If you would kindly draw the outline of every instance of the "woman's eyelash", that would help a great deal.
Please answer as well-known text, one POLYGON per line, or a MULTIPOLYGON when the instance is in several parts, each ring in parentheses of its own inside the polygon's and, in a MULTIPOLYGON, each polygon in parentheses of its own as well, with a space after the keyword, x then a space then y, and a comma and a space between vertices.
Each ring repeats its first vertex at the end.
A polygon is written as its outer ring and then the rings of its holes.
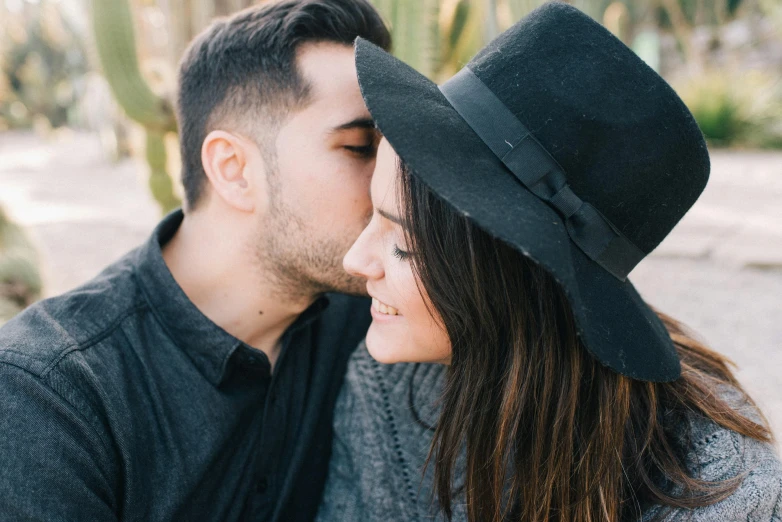
POLYGON ((344 148, 352 152, 364 157, 370 157, 374 155, 376 151, 375 145, 371 144, 370 145, 360 146, 344 146, 344 148))
POLYGON ((409 258, 410 254, 409 253, 402 250, 397 246, 395 245, 393 249, 393 255, 396 257, 401 260, 405 260, 409 258))

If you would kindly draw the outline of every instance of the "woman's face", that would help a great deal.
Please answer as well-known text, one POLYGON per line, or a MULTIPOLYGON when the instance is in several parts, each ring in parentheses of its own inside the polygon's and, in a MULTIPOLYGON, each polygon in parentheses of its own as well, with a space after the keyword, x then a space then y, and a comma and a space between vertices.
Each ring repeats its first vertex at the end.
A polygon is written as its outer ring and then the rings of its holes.
POLYGON ((344 258, 344 267, 350 274, 367 279, 367 290, 372 298, 371 312, 373 320, 366 337, 367 348, 375 359, 383 363, 410 362, 437 362, 446 364, 450 361, 451 349, 447 334, 439 318, 433 318, 430 312, 429 299, 417 283, 413 270, 403 228, 400 223, 398 203, 399 176, 397 156, 387 140, 383 139, 378 149, 376 165, 371 183, 371 198, 374 209, 371 220, 344 258))

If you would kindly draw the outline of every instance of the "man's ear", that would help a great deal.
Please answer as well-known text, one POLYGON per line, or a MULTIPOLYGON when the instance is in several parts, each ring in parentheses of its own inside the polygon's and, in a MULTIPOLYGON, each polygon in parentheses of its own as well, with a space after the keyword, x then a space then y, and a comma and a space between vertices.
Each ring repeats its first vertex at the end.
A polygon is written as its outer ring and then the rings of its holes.
MULTIPOLYGON (((254 212, 257 200, 253 192, 255 188, 252 177, 248 175, 247 167, 253 153, 257 151, 257 144, 241 136, 222 130, 214 130, 207 135, 202 145, 201 156, 204 171, 216 196, 220 197, 227 205, 244 212, 254 212)), ((264 162, 252 162, 261 166, 264 162)))

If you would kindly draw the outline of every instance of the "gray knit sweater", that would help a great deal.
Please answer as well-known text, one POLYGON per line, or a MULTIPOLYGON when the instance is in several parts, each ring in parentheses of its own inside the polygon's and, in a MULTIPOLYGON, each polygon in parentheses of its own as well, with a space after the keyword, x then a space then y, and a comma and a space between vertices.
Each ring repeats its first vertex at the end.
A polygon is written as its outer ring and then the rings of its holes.
MULTIPOLYGON (((413 400, 420 421, 431 426, 436 422, 438 412, 433 404, 441 389, 445 373, 445 366, 404 364, 384 365, 373 360, 362 344, 353 355, 335 411, 333 453, 324 496, 316 521, 321 522, 380 522, 445 521, 430 500, 432 488, 432 468, 422 477, 422 470, 433 434, 418 422, 408 406, 408 395, 412 388, 413 400)), ((708 480, 723 480, 743 473, 747 474, 739 489, 727 499, 711 506, 690 511, 676 510, 667 514, 663 520, 703 522, 757 522, 782 521, 782 465, 771 446, 741 436, 703 419, 692 419, 687 465, 693 470, 699 469, 701 477, 708 480)), ((642 522, 655 521, 661 512, 656 506, 643 512, 642 522)), ((453 521, 466 521, 464 504, 455 505, 453 521)), ((728 399, 741 405, 740 396, 734 392, 728 399)))

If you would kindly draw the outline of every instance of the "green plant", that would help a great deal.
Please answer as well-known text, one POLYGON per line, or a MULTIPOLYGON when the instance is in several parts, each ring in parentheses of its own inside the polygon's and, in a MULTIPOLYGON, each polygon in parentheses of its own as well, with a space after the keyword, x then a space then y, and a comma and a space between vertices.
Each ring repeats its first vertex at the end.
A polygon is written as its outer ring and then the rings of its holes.
MULTIPOLYGON (((391 29, 395 56, 399 58, 430 78, 439 81, 447 79, 464 66, 481 47, 528 13, 549 0, 372 0, 375 5, 383 15, 391 29)), ((570 0, 581 10, 599 20, 611 0, 570 0)))
POLYGON ((50 127, 59 127, 74 123, 72 110, 79 100, 81 94, 80 89, 88 67, 81 37, 54 2, 37 2, 18 13, 9 13, 0 19, 0 99, 0 126, 12 128, 29 127, 37 120, 50 127))
POLYGON ((42 281, 39 270, 38 254, 31 242, 22 229, 11 221, 0 207, 0 326, 8 320, 41 297, 42 289, 42 281))
POLYGON ((707 140, 715 146, 729 146, 775 148, 782 148, 782 129, 778 128, 782 120, 782 91, 779 80, 757 71, 743 72, 739 78, 737 73, 727 74, 723 71, 709 71, 675 83, 677 90, 685 103, 693 114, 707 140))
POLYGON ((731 84, 724 77, 717 75, 705 75, 692 79, 680 90, 680 94, 694 116, 707 140, 716 145, 730 145, 738 141, 747 124, 743 114, 741 105, 731 84))
POLYGON ((372 0, 389 24, 393 39, 393 54, 433 80, 444 80, 458 71, 485 44, 528 12, 544 2, 544 0, 372 0))
POLYGON ((128 0, 93 0, 92 7, 93 26, 96 46, 104 74, 116 99, 129 117, 143 126, 146 132, 146 156, 150 171, 149 185, 153 195, 164 213, 180 205, 180 201, 174 192, 172 179, 165 169, 166 163, 165 134, 176 131, 176 120, 171 103, 151 90, 140 71, 136 47, 132 15, 128 0))
POLYGON ((373 3, 381 13, 388 24, 392 35, 395 55, 423 74, 432 77, 436 72, 439 65, 438 22, 441 0, 373 0, 373 3))

